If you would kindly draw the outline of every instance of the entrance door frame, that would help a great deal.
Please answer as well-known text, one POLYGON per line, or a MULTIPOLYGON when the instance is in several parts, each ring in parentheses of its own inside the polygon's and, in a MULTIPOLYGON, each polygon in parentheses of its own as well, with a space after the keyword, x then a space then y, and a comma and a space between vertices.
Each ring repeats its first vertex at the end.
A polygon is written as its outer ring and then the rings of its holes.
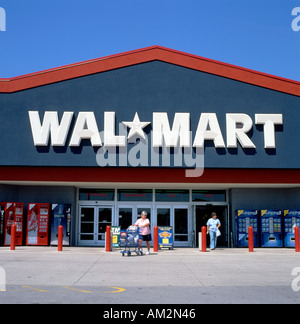
MULTIPOLYGON (((122 208, 131 208, 132 210, 132 224, 134 224, 138 218, 139 215, 138 215, 137 211, 139 208, 144 209, 150 209, 151 213, 150 220, 150 228, 153 239, 153 227, 155 226, 153 213, 154 213, 154 206, 153 202, 126 202, 122 201, 115 204, 115 215, 114 224, 116 224, 116 226, 119 226, 119 209, 122 208)), ((143 241, 142 246, 146 246, 146 245, 145 241, 144 243, 143 241)))
POLYGON ((105 239, 101 240, 98 239, 98 235, 103 234, 98 232, 99 218, 98 220, 99 214, 98 212, 99 208, 110 208, 112 212, 111 221, 113 225, 115 212, 114 205, 109 203, 107 204, 103 203, 102 205, 96 202, 92 202, 78 204, 80 205, 78 211, 79 215, 78 220, 78 235, 77 244, 80 246, 104 246, 105 244, 105 239), (84 208, 93 208, 94 210, 94 239, 85 241, 80 239, 80 235, 82 234, 80 230, 81 226, 81 209, 84 208))
POLYGON ((229 249, 231 240, 230 230, 231 226, 230 219, 229 204, 226 202, 194 202, 192 205, 192 212, 193 232, 193 247, 196 247, 196 235, 198 235, 198 233, 196 233, 196 208, 197 206, 208 207, 212 207, 216 206, 223 207, 221 206, 226 207, 227 212, 226 215, 227 219, 227 223, 228 239, 227 246, 229 249))
POLYGON ((115 215, 114 224, 116 224, 116 226, 119 226, 119 209, 122 208, 131 208, 132 210, 132 224, 134 224, 137 220, 139 215, 137 214, 137 210, 140 208, 147 208, 151 210, 151 218, 150 222, 151 232, 154 225, 155 226, 153 223, 153 203, 151 202, 119 202, 115 204, 115 215))
POLYGON ((193 234, 193 221, 191 215, 191 204, 188 202, 165 202, 167 203, 161 202, 157 202, 154 209, 155 215, 155 219, 156 223, 154 226, 158 225, 157 224, 157 209, 162 208, 169 208, 170 210, 170 226, 172 226, 173 230, 174 241, 174 246, 187 247, 193 246, 192 245, 193 237, 192 232, 193 234), (188 240, 186 241, 175 241, 175 237, 176 233, 174 232, 175 230, 175 215, 174 210, 177 209, 187 209, 188 213, 188 220, 187 218, 188 224, 187 223, 188 229, 188 240))

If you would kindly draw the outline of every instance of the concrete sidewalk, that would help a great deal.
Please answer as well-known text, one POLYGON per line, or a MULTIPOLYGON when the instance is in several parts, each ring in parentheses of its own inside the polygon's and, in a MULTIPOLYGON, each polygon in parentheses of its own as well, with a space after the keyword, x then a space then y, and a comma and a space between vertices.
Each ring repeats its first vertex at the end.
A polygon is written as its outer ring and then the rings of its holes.
POLYGON ((185 304, 212 303, 300 303, 300 294, 297 290, 297 275, 300 279, 300 253, 295 253, 294 249, 255 249, 254 253, 249 253, 247 249, 219 249, 202 253, 197 249, 187 248, 177 248, 173 250, 164 250, 148 255, 138 256, 134 254, 122 257, 120 250, 105 252, 104 248, 64 247, 63 252, 58 252, 56 247, 16 247, 16 251, 10 251, 9 247, 0 247, 0 265, 6 272, 6 291, 0 293, 0 303, 116 303, 134 304, 144 302, 150 303, 185 304))

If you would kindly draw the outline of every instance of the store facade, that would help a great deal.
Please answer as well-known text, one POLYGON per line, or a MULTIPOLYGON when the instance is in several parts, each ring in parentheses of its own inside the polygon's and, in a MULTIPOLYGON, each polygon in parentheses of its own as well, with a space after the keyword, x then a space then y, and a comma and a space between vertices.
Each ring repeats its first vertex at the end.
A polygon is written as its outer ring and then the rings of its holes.
POLYGON ((298 148, 298 132, 300 83, 157 46, 147 48, 10 79, 0 79, 1 135, 0 197, 3 202, 24 202, 24 215, 28 203, 71 204, 71 244, 77 246, 103 246, 106 225, 120 226, 124 229, 135 221, 142 210, 147 211, 152 226, 173 226, 175 246, 197 247, 198 233, 214 210, 222 222, 222 234, 218 245, 229 247, 237 246, 236 210, 281 210, 300 209, 300 152, 298 148))

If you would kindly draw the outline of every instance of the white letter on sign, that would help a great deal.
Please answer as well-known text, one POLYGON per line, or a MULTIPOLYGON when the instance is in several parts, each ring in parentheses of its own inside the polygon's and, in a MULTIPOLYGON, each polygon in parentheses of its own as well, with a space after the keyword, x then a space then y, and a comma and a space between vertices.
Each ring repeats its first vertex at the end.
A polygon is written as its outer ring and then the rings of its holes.
POLYGON ((244 114, 226 114, 227 137, 227 147, 230 148, 236 148, 237 146, 237 141, 238 139, 240 143, 243 148, 253 148, 257 147, 254 144, 246 134, 248 132, 252 129, 252 125, 253 125, 252 119, 248 115, 244 114))
POLYGON ((225 148, 225 144, 223 138, 218 121, 217 117, 215 113, 202 113, 199 121, 198 126, 195 137, 193 146, 196 147, 203 147, 204 145, 204 141, 207 140, 213 140, 216 148, 225 148))
POLYGON ((283 123, 283 118, 282 114, 256 114, 255 117, 255 123, 258 124, 263 124, 264 126, 264 148, 268 148, 268 149, 277 147, 276 146, 275 141, 275 129, 274 125, 282 125, 283 123))
POLYGON ((73 112, 64 112, 60 125, 58 119, 58 113, 53 111, 46 111, 44 115, 43 124, 41 125, 40 119, 38 111, 29 111, 29 116, 34 143, 35 146, 48 146, 49 136, 51 132, 51 142, 52 146, 64 146, 69 130, 73 115, 73 112))
POLYGON ((79 112, 70 142, 70 146, 80 146, 81 140, 84 139, 90 139, 92 146, 101 146, 102 144, 97 124, 94 113, 92 112, 79 112))
POLYGON ((163 147, 163 137, 167 147, 176 147, 179 141, 180 147, 190 147, 190 113, 175 113, 172 130, 171 131, 167 113, 153 113, 153 147, 163 147))
POLYGON ((104 144, 107 148, 112 146, 114 147, 118 146, 123 147, 126 145, 126 141, 125 136, 116 136, 115 133, 115 112, 104 112, 104 144))

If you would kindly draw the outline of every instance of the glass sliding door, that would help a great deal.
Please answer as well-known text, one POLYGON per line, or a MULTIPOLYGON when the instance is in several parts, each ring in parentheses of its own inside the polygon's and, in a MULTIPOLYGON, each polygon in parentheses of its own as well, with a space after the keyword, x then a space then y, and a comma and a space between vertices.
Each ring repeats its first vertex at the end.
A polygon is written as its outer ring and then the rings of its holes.
POLYGON ((121 230, 126 230, 129 226, 133 224, 133 208, 131 207, 121 207, 121 205, 118 209, 119 225, 121 228, 121 230))
POLYGON ((157 226, 172 226, 171 223, 171 208, 165 207, 160 207, 158 208, 157 209, 157 226))
POLYGON ((104 246, 105 240, 105 236, 106 226, 112 226, 113 210, 113 206, 79 206, 79 237, 78 241, 79 245, 90 246, 104 246))
POLYGON ((182 242, 187 242, 188 240, 188 208, 175 207, 174 210, 174 235, 175 241, 182 242))
POLYGON ((84 244, 93 244, 94 240, 95 225, 94 218, 94 207, 83 207, 83 205, 80 209, 80 214, 79 212, 80 217, 79 232, 79 241, 83 243, 84 244))
POLYGON ((158 205, 156 208, 157 222, 157 226, 171 226, 173 230, 174 240, 174 245, 183 246, 188 246, 192 243, 190 241, 192 236, 188 234, 191 230, 190 226, 191 222, 189 219, 190 215, 189 210, 189 205, 179 205, 173 204, 171 205, 158 205))
POLYGON ((118 206, 118 219, 119 217, 118 225, 121 226, 121 230, 126 230, 130 225, 135 224, 135 223, 139 217, 140 219, 142 211, 146 211, 147 213, 147 217, 150 221, 151 226, 153 226, 151 223, 151 206, 142 204, 136 205, 131 204, 129 205, 123 205, 123 204, 118 206))
POLYGON ((106 227, 112 225, 112 207, 97 207, 98 219, 98 230, 97 234, 98 236, 97 240, 99 241, 103 240, 104 242, 105 238, 106 227))

